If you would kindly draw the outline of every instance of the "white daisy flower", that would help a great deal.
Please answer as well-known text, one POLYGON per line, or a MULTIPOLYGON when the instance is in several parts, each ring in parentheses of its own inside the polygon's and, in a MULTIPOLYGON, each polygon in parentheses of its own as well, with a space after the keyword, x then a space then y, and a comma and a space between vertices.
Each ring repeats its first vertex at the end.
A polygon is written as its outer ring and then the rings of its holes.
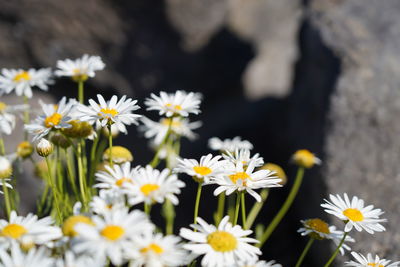
POLYGON ((133 183, 136 178, 139 174, 138 171, 140 167, 139 166, 132 169, 130 162, 127 162, 121 165, 114 164, 112 168, 107 165, 104 166, 107 171, 100 171, 95 174, 96 178, 98 182, 95 186, 96 188, 107 189, 121 189, 124 183, 133 183))
POLYGON ((53 226, 54 222, 50 217, 45 217, 40 219, 35 215, 30 213, 26 217, 18 216, 15 211, 11 211, 10 217, 9 221, 1 219, 0 222, 0 242, 11 245, 10 244, 16 241, 21 242, 29 239, 33 244, 40 245, 51 245, 51 241, 53 241, 61 237, 62 235, 61 229, 59 227, 53 226))
POLYGON ((194 159, 178 159, 178 166, 174 170, 174 172, 179 173, 185 173, 193 177, 197 181, 202 182, 209 183, 210 179, 216 178, 219 176, 229 174, 223 166, 227 163, 219 160, 223 157, 219 156, 212 157, 214 156, 211 154, 201 157, 200 162, 194 159))
POLYGON ((102 267, 106 265, 106 261, 104 261, 100 258, 96 258, 91 255, 86 254, 78 255, 75 254, 71 251, 66 251, 63 259, 58 259, 56 265, 58 267, 89 267, 91 266, 102 267))
POLYGON ((172 204, 177 205, 179 201, 175 194, 180 194, 181 190, 179 189, 185 186, 185 183, 179 180, 175 174, 170 175, 170 170, 166 168, 160 172, 159 170, 152 168, 149 164, 144 168, 139 169, 139 174, 135 180, 134 184, 126 183, 123 185, 126 190, 125 191, 127 195, 129 204, 134 205, 143 202, 147 204, 153 204, 154 202, 163 203, 165 198, 171 201, 172 204))
POLYGON ((153 143, 157 146, 161 144, 167 134, 170 124, 171 126, 171 130, 172 136, 179 137, 185 137, 191 140, 195 139, 197 136, 192 130, 199 128, 202 124, 200 121, 192 122, 185 118, 178 117, 168 118, 163 118, 158 122, 153 121, 143 116, 141 119, 144 125, 139 126, 139 130, 144 132, 144 136, 149 139, 154 138, 153 143))
POLYGON ((164 115, 167 117, 178 116, 187 117, 190 113, 197 114, 201 113, 199 108, 201 101, 202 95, 199 93, 194 93, 192 92, 188 93, 184 91, 179 90, 174 93, 170 94, 164 92, 160 92, 160 96, 156 96, 155 94, 151 94, 151 98, 146 98, 145 105, 148 107, 147 110, 158 110, 160 115, 164 115))
POLYGON ((71 120, 69 113, 73 107, 72 102, 66 103, 66 99, 64 96, 57 105, 51 104, 46 104, 40 101, 40 104, 45 115, 38 116, 34 121, 34 123, 25 125, 25 129, 33 136, 33 141, 37 141, 46 136, 53 130, 63 129, 65 128, 69 128, 72 126, 67 122, 71 120))
POLYGON ((282 265, 277 263, 273 260, 267 262, 263 260, 258 260, 258 258, 253 258, 255 259, 245 261, 241 261, 233 266, 236 267, 282 267, 282 265))
POLYGON ((70 59, 60 60, 57 61, 57 69, 54 74, 58 76, 63 76, 70 77, 77 82, 82 81, 86 81, 89 77, 91 78, 95 76, 95 71, 103 70, 105 66, 100 56, 90 56, 86 54, 80 58, 73 60, 70 59))
POLYGON ((80 113, 79 118, 80 120, 89 122, 91 124, 95 123, 99 126, 104 127, 107 125, 111 125, 115 124, 117 126, 118 130, 126 134, 127 132, 125 125, 138 124, 137 121, 142 115, 134 114, 131 112, 137 110, 140 108, 137 104, 137 100, 133 100, 124 96, 118 101, 118 97, 114 95, 107 103, 99 93, 97 96, 99 104, 94 101, 93 99, 89 99, 90 106, 80 105, 77 108, 80 113))
POLYGON ((245 166, 249 165, 250 161, 254 161, 254 163, 255 167, 259 167, 263 166, 264 162, 263 158, 259 156, 259 154, 258 153, 254 155, 251 158, 251 153, 249 149, 236 149, 234 152, 226 151, 226 154, 223 154, 224 159, 225 159, 231 162, 236 165, 239 162, 243 162, 241 163, 245 166))
POLYGON ((251 161, 245 170, 242 161, 235 165, 228 162, 226 169, 232 174, 229 175, 221 176, 214 179, 210 182, 220 185, 214 192, 215 196, 225 191, 226 195, 229 195, 236 191, 241 191, 245 190, 259 202, 261 201, 261 197, 254 189, 266 188, 275 187, 281 187, 281 179, 277 177, 275 172, 268 170, 260 170, 253 172, 255 168, 255 161, 251 161))
POLYGON ((15 113, 29 109, 29 105, 9 105, 5 103, 0 101, 0 135, 3 134, 10 135, 15 126, 16 118, 15 113))
POLYGON ((223 151, 221 152, 229 151, 233 153, 236 149, 246 149, 250 150, 253 149, 253 146, 249 141, 240 139, 242 138, 237 136, 232 139, 228 139, 222 140, 216 137, 210 138, 208 144, 210 149, 218 151, 223 151))
POLYGON ((120 209, 124 207, 125 207, 125 201, 124 196, 120 190, 100 190, 99 195, 100 196, 94 196, 89 204, 91 211, 96 214, 103 215, 107 213, 112 209, 120 209))
POLYGON ((361 254, 355 252, 351 252, 351 254, 357 261, 358 262, 353 261, 345 262, 345 266, 362 267, 395 267, 400 266, 400 261, 395 262, 391 263, 391 260, 382 259, 381 260, 377 254, 374 258, 369 252, 366 257, 361 254))
POLYGON ((160 233, 146 233, 143 235, 139 235, 134 238, 133 246, 126 248, 126 258, 131 259, 129 267, 152 266, 181 266, 190 263, 189 253, 183 249, 181 242, 181 238, 173 235, 164 236, 160 233))
POLYGON ((327 213, 334 215, 346 223, 344 231, 347 232, 351 231, 354 226, 358 232, 364 230, 371 234, 375 233, 373 231, 380 232, 385 231, 385 227, 379 223, 386 222, 386 219, 381 219, 378 217, 384 213, 381 209, 374 209, 374 205, 371 205, 364 207, 364 201, 355 196, 350 200, 347 194, 345 192, 343 200, 339 195, 329 195, 331 202, 325 199, 325 203, 321 205, 327 213))
POLYGON ((213 225, 206 223, 202 218, 197 218, 198 224, 193 224, 190 226, 198 232, 185 228, 181 228, 180 232, 180 236, 191 241, 187 244, 183 245, 184 248, 195 254, 200 255, 205 254, 201 262, 201 266, 216 267, 233 266, 241 260, 244 261, 249 261, 261 254, 260 249, 248 243, 259 243, 256 239, 245 237, 253 232, 250 230, 244 230, 238 225, 233 226, 229 221, 229 216, 225 216, 221 221, 217 228, 213 225))
POLYGON ((128 208, 122 209, 113 209, 102 217, 96 216, 91 217, 95 225, 95 226, 79 223, 75 227, 75 231, 79 234, 76 238, 76 242, 71 249, 76 253, 89 253, 95 255, 96 258, 101 258, 108 257, 114 265, 120 265, 124 263, 123 249, 129 246, 135 236, 140 235, 146 232, 151 232, 154 230, 154 226, 143 212, 136 210, 128 213, 128 208))
POLYGON ((51 78, 52 74, 50 68, 43 68, 38 70, 32 69, 27 70, 17 69, 2 69, 2 75, 0 75, 0 96, 4 93, 8 94, 9 93, 14 90, 17 96, 25 96, 31 99, 32 95, 32 88, 37 87, 42 90, 47 91, 48 89, 48 85, 53 83, 51 78))
POLYGON ((51 259, 50 252, 44 247, 40 247, 39 249, 33 248, 31 249, 25 254, 17 243, 13 242, 11 249, 10 254, 4 250, 0 249, 0 267, 18 267, 22 266, 37 267, 54 267, 54 261, 52 257, 51 259))
MULTIPOLYGON (((343 231, 337 230, 335 226, 330 226, 324 221, 318 218, 313 218, 315 219, 301 220, 303 227, 297 230, 303 237, 307 235, 315 239, 321 240, 325 239, 329 239, 333 241, 338 246, 343 237, 344 233, 343 231)), ((343 256, 345 250, 350 250, 350 248, 345 242, 356 242, 353 238, 347 235, 344 242, 341 247, 340 251, 343 256)))

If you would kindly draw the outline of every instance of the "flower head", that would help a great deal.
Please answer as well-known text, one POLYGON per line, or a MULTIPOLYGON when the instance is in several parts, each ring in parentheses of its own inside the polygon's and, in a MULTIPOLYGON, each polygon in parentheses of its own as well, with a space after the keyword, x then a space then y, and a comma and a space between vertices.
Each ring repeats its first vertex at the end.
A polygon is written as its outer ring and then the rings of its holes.
POLYGON ((105 66, 102 60, 99 56, 90 56, 86 54, 80 58, 73 60, 70 59, 60 60, 57 61, 57 69, 54 74, 58 76, 63 76, 70 77, 76 82, 82 82, 86 81, 89 77, 91 78, 95 76, 95 71, 103 70, 105 66))
POLYGON ((364 201, 355 196, 350 200, 346 192, 344 195, 344 199, 338 195, 330 195, 330 201, 326 200, 324 204, 321 205, 327 213, 334 215, 346 223, 344 231, 347 232, 351 231, 354 226, 358 232, 364 230, 371 234, 375 233, 373 231, 380 232, 385 231, 385 227, 380 224, 381 222, 385 222, 388 220, 379 218, 384 212, 379 209, 374 209, 374 205, 371 205, 364 207, 364 201))
POLYGON ((148 107, 147 110, 158 110, 160 115, 164 115, 167 117, 178 116, 187 117, 190 113, 197 114, 201 112, 199 108, 201 101, 201 94, 192 92, 188 93, 187 92, 178 90, 173 94, 169 94, 165 92, 160 92, 160 96, 156 96, 155 94, 151 94, 151 98, 149 98, 145 101, 145 105, 148 107))
POLYGON ((41 267, 54 267, 54 259, 50 255, 50 251, 44 247, 30 249, 27 253, 23 252, 23 251, 18 244, 14 242, 11 247, 10 253, 7 253, 6 250, 0 249, 0 267, 13 267, 18 266, 41 267))
MULTIPOLYGON (((112 159, 114 164, 122 164, 124 163, 133 161, 133 157, 131 152, 126 148, 121 146, 113 146, 111 149, 112 159)), ((108 148, 104 151, 103 156, 103 161, 109 162, 110 151, 110 148, 108 148)))
POLYGON ((114 164, 112 168, 106 165, 104 166, 107 171, 100 171, 95 174, 97 181, 100 181, 94 186, 102 189, 120 189, 126 183, 132 183, 136 180, 139 175, 139 167, 131 169, 130 161, 121 165, 114 164))
POLYGON ((213 150, 221 151, 224 152, 228 151, 232 153, 236 151, 236 149, 246 149, 250 150, 253 149, 253 146, 249 141, 240 139, 242 138, 237 136, 232 139, 228 139, 222 140, 216 137, 211 138, 208 143, 209 147, 213 150))
POLYGON ((11 162, 5 157, 4 156, 0 156, 0 179, 6 179, 11 177, 13 170, 11 162))
POLYGON ((369 252, 366 257, 361 254, 354 252, 350 253, 357 261, 358 262, 353 261, 345 262, 345 266, 362 267, 396 267, 400 265, 400 261, 394 262, 392 264, 390 260, 383 259, 380 259, 378 255, 377 254, 374 258, 369 252))
POLYGON ((52 74, 50 68, 37 69, 39 70, 31 69, 27 70, 19 69, 2 69, 2 75, 0 75, 0 96, 4 93, 8 94, 14 90, 17 96, 25 96, 31 99, 32 95, 32 88, 37 87, 42 90, 47 91, 48 89, 48 85, 53 82, 51 78, 52 74))
POLYGON ((108 125, 116 125, 120 132, 127 133, 125 125, 137 124, 137 119, 142 116, 131 112, 137 110, 140 108, 137 104, 137 100, 133 100, 124 96, 119 100, 117 96, 114 95, 107 103, 99 93, 97 96, 99 103, 96 103, 93 99, 89 99, 90 106, 79 105, 77 109, 80 113, 79 118, 80 120, 89 122, 91 124, 95 123, 99 126, 104 127, 108 125))
POLYGON ((246 237, 253 232, 250 230, 244 230, 238 225, 233 226, 229 221, 229 217, 227 216, 222 219, 217 228, 216 226, 206 223, 203 219, 197 218, 198 224, 193 224, 190 226, 198 232, 185 228, 181 228, 180 232, 180 236, 190 241, 189 243, 184 245, 183 247, 195 254, 200 255, 205 254, 201 262, 202 266, 214 267, 233 266, 240 261, 249 261, 261 254, 261 251, 256 247, 248 243, 255 243, 259 242, 255 239, 246 237))
POLYGON ((305 149, 300 150, 296 151, 292 158, 293 162, 300 167, 309 168, 314 167, 312 166, 317 165, 321 164, 321 160, 314 155, 314 154, 309 151, 305 149))

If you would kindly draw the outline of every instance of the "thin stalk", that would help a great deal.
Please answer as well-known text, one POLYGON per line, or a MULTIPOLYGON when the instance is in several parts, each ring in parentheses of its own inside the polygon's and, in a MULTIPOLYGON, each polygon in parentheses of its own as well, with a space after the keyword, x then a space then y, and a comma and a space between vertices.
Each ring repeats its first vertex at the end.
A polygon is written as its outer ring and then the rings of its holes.
POLYGON ((79 198, 79 194, 75 183, 75 177, 72 165, 70 156, 67 150, 68 149, 64 149, 64 153, 67 166, 67 172, 72 189, 76 198, 79 198))
MULTIPOLYGON (((29 124, 30 118, 30 110, 29 108, 24 110, 24 124, 29 124)), ((28 97, 24 96, 23 99, 24 104, 27 105, 29 104, 29 100, 28 97)), ((25 129, 24 134, 24 140, 28 140, 28 133, 25 129)))
POLYGON ((295 267, 300 267, 304 259, 312 245, 315 240, 314 238, 310 237, 310 238, 305 247, 296 263, 295 267))
POLYGON ((194 213, 194 224, 198 223, 197 222, 198 213, 199 209, 201 193, 202 189, 202 185, 199 181, 198 186, 198 188, 196 198, 194 213))
POLYGON ((111 128, 111 124, 108 124, 108 126, 109 134, 108 132, 109 138, 109 163, 110 167, 113 167, 112 152, 112 146, 113 148, 112 139, 111 128))
POLYGON ((44 214, 43 209, 44 211, 44 206, 45 206, 48 193, 49 189, 49 186, 47 182, 45 184, 45 188, 43 192, 42 193, 41 199, 39 204, 38 207, 38 216, 40 217, 44 214))
POLYGON ((84 103, 84 83, 83 81, 79 81, 78 84, 78 99, 80 103, 84 103))
POLYGON ((256 202, 253 206, 248 215, 247 220, 245 226, 246 229, 251 229, 254 223, 254 222, 265 203, 266 199, 267 199, 269 194, 269 190, 267 189, 263 189, 260 194, 262 200, 260 201, 262 202, 256 202))
POLYGON ((62 223, 62 216, 60 208, 60 204, 58 196, 57 188, 54 182, 52 175, 52 171, 50 162, 48 158, 49 157, 45 157, 46 163, 48 168, 49 178, 48 176, 50 187, 52 188, 55 204, 57 210, 58 220, 59 218, 59 223, 62 223))
POLYGON ((163 208, 165 209, 165 213, 166 225, 165 231, 166 235, 172 235, 173 233, 174 224, 175 212, 174 207, 170 200, 167 199, 164 204, 163 208))
POLYGON ((304 169, 303 167, 299 167, 297 173, 295 181, 289 194, 287 198, 279 211, 272 221, 268 226, 265 231, 260 240, 260 243, 257 244, 258 247, 262 247, 267 240, 283 218, 292 204, 297 194, 302 182, 304 174, 304 169))
POLYGON ((172 126, 172 122, 173 118, 170 118, 168 129, 166 134, 164 138, 158 147, 154 156, 151 162, 150 161, 150 166, 154 167, 153 168, 157 166, 159 162, 159 154, 161 150, 162 147, 164 146, 168 139, 170 135, 172 126))
POLYGON ((78 170, 79 184, 81 196, 84 208, 86 208, 87 201, 86 197, 86 193, 85 178, 83 172, 83 168, 82 153, 81 144, 78 142, 77 154, 78 170))
POLYGON ((224 214, 225 206, 226 195, 224 193, 220 193, 218 197, 218 203, 217 212, 215 218, 215 224, 218 225, 220 221, 221 221, 224 214))
POLYGON ((152 205, 150 204, 144 203, 144 211, 150 218, 151 209, 152 205))
POLYGON ((97 149, 100 138, 100 131, 98 131, 97 134, 96 138, 94 140, 91 149, 90 156, 90 160, 89 179, 89 186, 91 187, 94 183, 94 179, 93 179, 96 166, 97 162, 96 161, 96 149, 97 149))
POLYGON ((245 198, 245 191, 243 191, 240 193, 241 197, 241 206, 242 220, 242 224, 244 229, 246 229, 246 215, 245 198))
POLYGON ((235 212, 233 224, 234 226, 237 225, 237 222, 239 214, 240 200, 241 199, 240 196, 241 193, 238 192, 236 195, 236 199, 235 212))
POLYGON ((4 142, 3 138, 0 138, 0 155, 4 156, 5 154, 5 149, 4 142))
POLYGON ((2 184, 4 196, 4 200, 6 205, 6 213, 8 219, 10 217, 11 209, 10 200, 8 192, 8 188, 7 188, 5 179, 0 179, 2 180, 2 184))
POLYGON ((325 267, 329 267, 336 257, 345 240, 347 235, 348 235, 348 232, 345 232, 339 244, 332 255, 328 261, 324 266, 325 267))

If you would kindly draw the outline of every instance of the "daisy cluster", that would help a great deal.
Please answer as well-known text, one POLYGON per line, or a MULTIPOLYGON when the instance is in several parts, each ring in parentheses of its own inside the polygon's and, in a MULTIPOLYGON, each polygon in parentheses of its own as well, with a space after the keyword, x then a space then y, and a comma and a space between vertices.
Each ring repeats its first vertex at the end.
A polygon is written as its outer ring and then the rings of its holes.
MULTIPOLYGON (((195 92, 177 91, 152 94, 143 103, 146 111, 157 111, 149 116, 137 113, 141 109, 139 101, 126 96, 115 95, 108 99, 98 93, 97 98, 84 100, 84 84, 93 77, 106 66, 100 57, 85 55, 80 58, 57 61, 57 69, 2 69, 0 77, 0 95, 14 93, 22 98, 19 105, 11 105, 0 101, 0 184, 4 198, 4 218, 0 219, 0 267, 28 266, 33 267, 143 266, 152 267, 170 266, 241 267, 282 267, 278 262, 263 260, 261 248, 289 209, 300 187, 305 170, 322 163, 315 155, 307 150, 299 150, 292 156, 292 162, 299 166, 298 174, 286 201, 267 227, 264 218, 257 218, 271 190, 284 186, 287 180, 285 172, 277 164, 265 163, 263 157, 253 151, 254 145, 238 136, 231 139, 210 138, 208 145, 211 152, 197 158, 181 158, 180 146, 183 139, 193 140, 197 138, 196 130, 203 124, 192 118, 201 112, 202 95, 195 92), (32 213, 22 216, 18 211, 18 187, 13 173, 21 171, 21 164, 24 160, 32 162, 43 186, 43 193, 38 197, 36 214, 32 213), (68 77, 77 84, 78 99, 64 97, 56 103, 45 103, 39 99, 40 110, 31 110, 27 100, 33 97, 33 89, 47 90, 55 83, 56 77, 68 77), (148 141, 149 147, 154 150, 154 156, 145 165, 135 165, 132 150, 114 143, 120 133, 127 134, 133 124, 148 141), (24 122, 24 138, 12 152, 7 151, 3 137, 15 133, 18 118, 24 122), (190 189, 197 184, 197 193, 193 195, 194 210, 183 210, 179 208, 181 192, 190 189), (179 229, 174 225, 176 216, 193 217, 193 223, 179 229), (204 203, 216 203, 213 221, 204 217, 204 203), (213 194, 202 196, 203 186, 212 188, 213 194), (251 230, 255 223, 258 231, 251 230)), ((334 215, 345 223, 343 231, 317 218, 300 221, 304 225, 298 231, 312 240, 332 240, 340 253, 350 249, 348 243, 355 240, 347 234, 353 229, 372 233, 384 231, 382 212, 357 197, 350 199, 346 194, 333 196, 322 205, 328 213, 334 215)), ((356 261, 346 262, 347 266, 397 267, 399 263, 351 252, 356 261)), ((300 266, 306 253, 302 253, 296 266, 300 266)))

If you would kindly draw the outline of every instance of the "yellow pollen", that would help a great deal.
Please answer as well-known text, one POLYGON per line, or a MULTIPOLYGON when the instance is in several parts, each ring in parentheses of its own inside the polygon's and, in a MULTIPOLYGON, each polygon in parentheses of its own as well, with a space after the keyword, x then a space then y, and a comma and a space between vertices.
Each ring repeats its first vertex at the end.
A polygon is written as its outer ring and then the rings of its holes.
POLYGON ((322 220, 318 218, 314 219, 310 219, 305 222, 305 223, 307 226, 309 228, 318 232, 326 234, 330 234, 330 232, 328 224, 322 220))
POLYGON ((24 80, 25 81, 27 81, 31 79, 31 77, 29 73, 25 71, 23 71, 19 73, 13 78, 13 81, 18 82, 20 82, 24 80))
POLYGON ((158 245, 154 243, 151 243, 150 245, 141 249, 140 250, 141 253, 146 253, 150 251, 152 251, 156 253, 156 254, 160 254, 164 252, 164 249, 158 245))
POLYGON ((122 227, 115 225, 109 225, 102 229, 101 234, 103 236, 109 240, 114 241, 115 241, 121 238, 125 232, 125 231, 122 227))
POLYGON ((17 239, 19 238, 26 233, 27 233, 27 229, 21 225, 17 224, 9 224, 3 228, 1 232, 1 236, 8 237, 15 239, 17 239))
POLYGON ((169 126, 171 123, 171 127, 179 127, 183 124, 180 121, 176 120, 175 120, 168 118, 164 118, 161 120, 161 124, 166 125, 164 126, 169 126), (171 119, 172 120, 172 124, 171 121, 171 119))
POLYGON ((124 184, 123 183, 127 182, 131 182, 133 181, 129 178, 124 177, 122 178, 117 180, 115 183, 118 187, 120 187, 124 184))
POLYGON ((239 172, 231 175, 229 175, 229 177, 234 184, 236 184, 236 183, 239 179, 243 180, 244 185, 246 181, 246 179, 250 178, 250 176, 245 172, 239 172))
POLYGON ((142 186, 141 187, 140 189, 142 193, 146 196, 147 196, 152 192, 158 190, 160 188, 159 185, 155 184, 146 184, 142 186))
POLYGON ((0 102, 0 112, 4 112, 5 108, 6 109, 7 106, 8 105, 3 102, 0 102))
POLYGON ((74 237, 75 236, 78 234, 74 229, 75 225, 79 223, 82 223, 90 225, 94 225, 94 224, 90 218, 82 215, 74 215, 76 216, 71 216, 65 220, 62 228, 63 234, 66 236, 74 237))
POLYGON ((212 171, 211 169, 205 166, 196 166, 194 167, 193 168, 193 169, 196 173, 205 176, 203 175, 207 175, 211 173, 212 171))
POLYGON ((87 80, 88 79, 88 75, 85 72, 85 71, 78 68, 75 68, 73 71, 73 73, 72 80, 76 82, 83 82, 87 80))
POLYGON ((378 263, 368 263, 367 266, 378 267, 384 267, 384 265, 380 264, 378 266, 378 263))
POLYGON ((343 211, 343 215, 344 215, 352 221, 358 222, 356 221, 362 221, 364 220, 364 216, 363 215, 358 209, 349 208, 343 211))
POLYGON ((237 240, 231 233, 224 231, 215 231, 207 236, 207 242, 215 251, 220 252, 228 252, 236 249, 237 245, 237 240))
POLYGON ((44 123, 47 128, 52 128, 52 127, 57 125, 61 122, 62 116, 62 115, 58 113, 54 113, 53 115, 49 116, 45 119, 44 123))
POLYGON ((106 119, 110 119, 110 118, 115 116, 118 115, 118 111, 116 109, 108 108, 102 108, 100 111, 99 116, 101 116, 106 119))
POLYGON ((165 107, 172 108, 173 108, 177 110, 182 110, 182 106, 180 105, 173 105, 169 103, 165 105, 167 106, 165 107))

